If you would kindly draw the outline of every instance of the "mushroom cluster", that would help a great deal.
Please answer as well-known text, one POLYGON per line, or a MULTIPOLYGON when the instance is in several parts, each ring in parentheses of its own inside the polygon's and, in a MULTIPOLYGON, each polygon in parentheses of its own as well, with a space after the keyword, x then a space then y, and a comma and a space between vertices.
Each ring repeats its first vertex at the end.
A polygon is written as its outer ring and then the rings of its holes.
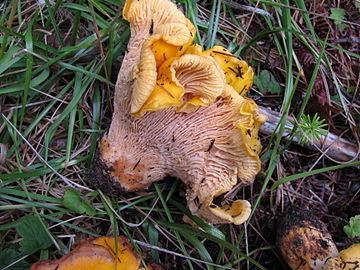
POLYGON ((153 183, 169 176, 181 179, 187 186, 186 198, 188 206, 192 213, 211 223, 227 223, 242 224, 249 217, 251 209, 250 203, 244 200, 215 204, 213 199, 233 189, 239 180, 245 184, 251 182, 260 169, 259 154, 261 147, 258 135, 259 128, 267 118, 260 114, 254 101, 244 96, 253 83, 253 71, 247 63, 235 57, 221 45, 205 51, 199 45, 194 44, 195 28, 179 9, 169 0, 127 0, 123 12, 124 18, 130 22, 131 35, 115 87, 113 119, 109 130, 101 140, 99 153, 91 176, 93 184, 115 195, 119 190, 135 191, 147 188, 153 183))

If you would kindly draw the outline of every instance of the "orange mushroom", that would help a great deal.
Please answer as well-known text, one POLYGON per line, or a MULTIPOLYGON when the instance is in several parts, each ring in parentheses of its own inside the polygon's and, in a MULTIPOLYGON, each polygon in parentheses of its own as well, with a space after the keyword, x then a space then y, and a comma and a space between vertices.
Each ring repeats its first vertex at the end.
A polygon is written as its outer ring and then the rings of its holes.
POLYGON ((162 109, 166 109, 170 107, 178 106, 178 112, 189 111, 189 105, 200 106, 206 106, 213 102, 222 93, 225 83, 225 78, 220 66, 212 59, 207 57, 188 54, 181 57, 172 58, 165 62, 159 67, 158 72, 156 85, 152 93, 141 108, 141 114, 148 111, 157 111, 162 109))
POLYGON ((326 264, 328 270, 349 270, 360 269, 360 243, 357 243, 344 250, 343 250, 336 256, 329 259, 326 264))
POLYGON ((259 127, 267 118, 258 112, 258 108, 254 101, 239 94, 244 94, 252 84, 252 69, 244 62, 237 59, 223 48, 218 46, 208 51, 203 51, 199 45, 192 45, 195 32, 194 27, 170 0, 126 1, 123 15, 129 21, 132 33, 115 88, 114 112, 110 129, 101 140, 99 153, 89 178, 94 185, 116 195, 119 190, 134 191, 144 189, 168 176, 180 178, 188 188, 186 196, 188 206, 192 213, 201 217, 209 223, 229 223, 240 224, 246 221, 251 211, 250 203, 245 200, 236 200, 232 202, 215 204, 214 199, 232 189, 239 179, 245 184, 251 182, 260 169, 259 153, 261 148, 258 136, 259 127), (232 71, 241 68, 239 77, 232 71), (225 53, 219 55, 218 50, 225 53))
POLYGON ((138 270, 140 266, 140 260, 138 255, 133 250, 128 240, 125 237, 121 236, 116 239, 112 237, 102 237, 95 239, 87 239, 81 242, 69 253, 58 260, 45 260, 37 262, 31 266, 30 270, 79 270, 77 269, 86 270, 110 270, 117 269, 138 270))
MULTIPOLYGON (((131 98, 131 113, 140 115, 139 110, 143 104, 150 95, 156 84, 157 73, 156 70, 161 64, 171 57, 180 56, 193 41, 195 29, 191 23, 171 1, 165 0, 139 0, 137 1, 126 1, 123 13, 124 18, 130 22, 131 30, 131 38, 128 45, 129 57, 138 57, 138 55, 132 55, 132 52, 141 53, 140 61, 132 73, 136 78, 133 92, 131 98)), ((124 67, 128 74, 133 65, 129 67, 124 67)))

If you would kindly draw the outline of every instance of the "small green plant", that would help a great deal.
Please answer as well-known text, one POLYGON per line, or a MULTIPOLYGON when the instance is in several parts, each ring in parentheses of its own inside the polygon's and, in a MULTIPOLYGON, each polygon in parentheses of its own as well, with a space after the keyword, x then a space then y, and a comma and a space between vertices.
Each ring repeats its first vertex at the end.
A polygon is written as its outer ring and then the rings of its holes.
POLYGON ((87 214, 91 216, 95 216, 96 212, 92 207, 90 204, 89 200, 86 198, 82 198, 80 192, 74 189, 70 188, 64 194, 63 204, 68 208, 80 214, 87 214))
POLYGON ((360 236, 360 215, 356 215, 356 216, 350 218, 349 223, 349 224, 344 226, 343 229, 346 234, 349 238, 353 238, 358 237, 360 236))
POLYGON ((281 88, 279 84, 276 80, 272 73, 271 73, 267 70, 262 70, 259 75, 254 77, 254 83, 258 88, 261 93, 267 93, 276 94, 280 94, 281 90, 281 88))
POLYGON ((331 8, 331 13, 330 18, 339 19, 334 21, 335 25, 341 29, 342 30, 346 29, 349 26, 338 20, 343 20, 345 19, 345 10, 341 8, 331 8))
POLYGON ((312 117, 309 115, 302 114, 300 117, 300 120, 298 124, 299 128, 296 133, 301 135, 299 142, 300 144, 309 143, 316 141, 320 139, 320 136, 326 136, 328 132, 326 129, 323 129, 328 125, 325 123, 325 119, 320 119, 320 118, 317 113, 312 117))
POLYGON ((25 254, 19 251, 18 250, 18 245, 11 245, 12 247, 10 248, 0 249, 0 269, 16 270, 20 270, 29 269, 31 265, 23 259, 23 258, 25 254))
MULTIPOLYGON (((25 254, 31 254, 39 250, 45 250, 53 244, 51 239, 45 230, 38 217, 28 215, 21 218, 16 228, 19 235, 24 239, 20 241, 20 251, 25 254)), ((43 221, 46 227, 48 225, 43 221)))

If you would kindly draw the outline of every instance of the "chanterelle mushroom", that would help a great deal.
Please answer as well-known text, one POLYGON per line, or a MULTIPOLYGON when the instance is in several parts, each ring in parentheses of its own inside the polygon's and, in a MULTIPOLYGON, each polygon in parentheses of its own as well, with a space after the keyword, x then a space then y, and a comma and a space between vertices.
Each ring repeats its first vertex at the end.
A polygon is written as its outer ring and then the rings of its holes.
POLYGON ((329 233, 325 224, 316 216, 312 212, 305 210, 294 208, 286 211, 279 220, 277 226, 277 245, 284 259, 292 269, 303 270, 316 270, 327 269, 326 262, 332 257, 338 255, 338 250, 329 233))
POLYGON ((188 187, 186 195, 188 206, 192 213, 201 217, 210 223, 227 223, 242 224, 250 215, 250 204, 244 200, 239 200, 223 205, 217 205, 213 203, 214 198, 227 192, 237 183, 238 178, 244 183, 251 182, 260 169, 259 152, 261 148, 258 137, 259 126, 265 121, 265 117, 259 114, 257 105, 251 100, 242 96, 251 87, 253 70, 244 62, 237 59, 223 48, 218 46, 208 51, 203 51, 201 47, 193 44, 194 27, 170 0, 140 0, 125 2, 124 17, 130 22, 131 36, 115 88, 114 112, 110 130, 101 140, 99 155, 93 173, 94 184, 114 193, 115 188, 134 192, 148 187, 153 183, 169 176, 180 178, 188 187))
POLYGON ((294 208, 286 211, 279 220, 277 226, 277 245, 283 257, 290 267, 295 270, 343 270, 360 269, 360 244, 355 244, 339 253, 335 244, 324 223, 312 212, 305 210, 294 208))
POLYGON ((119 236, 117 240, 113 237, 102 237, 95 239, 86 239, 82 241, 70 252, 58 260, 43 260, 36 263, 31 266, 30 270, 111 270, 115 269, 140 270, 140 257, 134 252, 130 243, 124 236, 119 236))

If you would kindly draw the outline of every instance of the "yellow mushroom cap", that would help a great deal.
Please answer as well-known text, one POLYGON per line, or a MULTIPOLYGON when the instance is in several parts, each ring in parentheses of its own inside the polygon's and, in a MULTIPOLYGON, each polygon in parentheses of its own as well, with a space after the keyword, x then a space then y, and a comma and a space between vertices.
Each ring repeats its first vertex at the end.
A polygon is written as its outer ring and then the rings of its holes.
POLYGON ((127 1, 124 11, 124 17, 130 21, 132 33, 124 60, 116 83, 113 118, 109 132, 102 138, 98 157, 90 179, 95 185, 116 196, 120 190, 135 191, 147 188, 154 182, 162 180, 167 176, 177 177, 183 181, 187 188, 186 197, 188 206, 192 213, 211 223, 228 223, 241 224, 249 217, 251 210, 249 202, 239 198, 215 204, 214 200, 231 190, 240 181, 245 184, 253 180, 261 167, 259 153, 261 148, 258 136, 259 127, 265 121, 265 117, 259 114, 257 105, 252 100, 239 95, 238 91, 251 84, 243 78, 234 79, 229 70, 236 65, 243 65, 242 71, 252 76, 250 68, 229 54, 219 54, 215 51, 223 47, 217 47, 213 50, 203 52, 199 45, 191 45, 194 34, 192 26, 183 15, 182 19, 175 18, 178 11, 169 0, 145 1, 127 1), (158 21, 148 20, 149 16, 154 19, 152 13, 164 1, 167 8, 160 17, 164 22, 162 27, 158 26, 158 21), (188 39, 182 39, 183 45, 174 42, 177 30, 184 38, 188 30, 188 39), (141 15, 131 15, 132 9, 141 15), (176 29, 179 20, 181 27, 175 31, 170 29, 176 29), (146 25, 144 32, 139 25, 146 25))
POLYGON ((31 270, 67 270, 80 269, 93 270, 97 269, 102 270, 114 269, 116 266, 116 262, 111 254, 107 250, 107 249, 101 246, 96 246, 86 243, 84 243, 65 256, 59 260, 53 260, 55 261, 48 260, 44 261, 40 261, 32 265, 31 270))
POLYGON ((206 106, 213 102, 222 92, 225 84, 225 79, 222 71, 219 65, 210 57, 200 56, 187 54, 180 57, 172 58, 162 64, 158 71, 156 86, 149 97, 144 104, 139 112, 134 115, 141 116, 148 111, 155 111, 181 105, 177 110, 179 112, 189 112, 191 106, 206 106))
MULTIPOLYGON (((215 204, 214 199, 231 190, 238 183, 238 176, 245 185, 252 180, 260 169, 260 161, 258 156, 247 144, 247 140, 251 141, 251 138, 241 139, 249 134, 244 135, 242 129, 238 128, 239 119, 243 119, 245 127, 250 123, 256 123, 258 112, 255 104, 237 94, 229 85, 229 90, 224 92, 213 102, 207 106, 201 106, 195 111, 188 113, 177 113, 175 107, 156 111, 145 114, 143 118, 128 118, 129 123, 124 122, 102 139, 101 160, 111 168, 107 169, 99 166, 99 172, 93 173, 95 179, 106 179, 103 172, 108 170, 111 177, 108 181, 112 190, 116 188, 115 182, 122 188, 128 191, 140 190, 146 188, 154 182, 161 180, 166 176, 173 176, 181 179, 188 188, 186 195, 187 203, 191 212, 210 223, 228 223, 241 224, 248 218, 251 210, 248 202, 240 200, 230 201, 226 203, 215 204), (250 102, 253 109, 242 112, 242 107, 250 102)), ((257 130, 251 129, 253 134, 257 134, 257 130)))
MULTIPOLYGON (((126 1, 123 13, 124 18, 130 22, 132 39, 139 40, 142 44, 133 41, 134 46, 142 46, 140 61, 137 68, 134 72, 133 76, 135 79, 131 102, 131 113, 136 114, 143 105, 155 87, 156 83, 156 72, 158 67, 169 58, 182 55, 186 49, 193 41, 195 29, 191 23, 177 7, 175 4, 167 0, 141 0, 137 1, 126 1)), ((128 50, 131 50, 131 46, 129 46, 128 50)))
POLYGON ((253 100, 240 96, 231 86, 226 86, 223 93, 230 96, 234 104, 237 104, 237 120, 234 124, 236 128, 234 129, 232 138, 233 144, 237 146, 237 155, 239 160, 241 161, 237 167, 237 176, 241 179, 243 183, 248 183, 252 181, 254 177, 259 171, 261 168, 261 163, 259 158, 259 154, 261 150, 260 140, 258 136, 261 125, 266 121, 267 117, 259 113, 257 104, 253 100))
POLYGON ((117 262, 117 270, 125 267, 129 270, 132 269, 137 269, 140 265, 140 259, 137 253, 133 249, 129 241, 126 237, 122 236, 118 236, 117 238, 113 237, 103 236, 105 237, 99 237, 90 242, 94 245, 99 245, 105 247, 117 262))
POLYGON ((212 203, 205 207, 200 208, 199 213, 203 217, 208 221, 214 223, 231 223, 237 225, 243 224, 249 217, 251 213, 251 206, 249 202, 245 200, 237 200, 227 204, 220 206, 218 206, 212 203))
POLYGON ((338 256, 329 259, 326 264, 328 270, 347 270, 360 269, 360 244, 355 244, 346 249, 341 251, 338 256))
POLYGON ((202 55, 211 56, 218 62, 223 70, 226 77, 226 81, 229 85, 233 87, 235 91, 244 96, 251 87, 253 83, 253 79, 254 73, 251 67, 244 61, 240 60, 231 54, 228 50, 221 46, 216 46, 212 48, 203 52, 202 51, 202 55))
POLYGON ((152 35, 163 35, 163 40, 167 43, 173 45, 179 45, 186 44, 189 40, 193 40, 195 30, 192 24, 176 6, 175 4, 167 0, 126 0, 123 12, 123 16, 130 24, 132 36, 144 35, 145 39, 152 35))
MULTIPOLYGON (((234 119, 238 119, 238 122, 234 121, 229 123, 223 120, 219 121, 224 125, 217 132, 229 133, 227 138, 220 138, 217 134, 212 146, 213 147, 209 147, 211 155, 206 158, 207 168, 209 175, 209 179, 205 178, 198 182, 192 183, 192 190, 189 190, 187 194, 188 205, 190 210, 211 223, 232 223, 238 225, 246 221, 250 215, 251 211, 250 203, 245 200, 239 200, 219 205, 214 204, 214 199, 219 196, 229 191, 237 182, 238 177, 245 184, 249 182, 253 179, 260 169, 260 161, 258 156, 248 143, 252 141, 250 138, 243 140, 242 130, 236 126, 243 120, 245 124, 252 121, 256 123, 252 129, 254 141, 258 141, 257 135, 259 126, 265 120, 263 116, 258 114, 257 108, 256 104, 240 96, 230 86, 226 86, 220 98, 230 102, 229 108, 232 112, 234 119), (233 175, 230 177, 223 172, 217 170, 217 168, 226 167, 227 160, 233 160, 233 175), (250 103, 251 108, 250 113, 242 114, 241 108, 250 103), (231 123, 232 127, 226 127, 231 123), (209 167, 215 167, 210 170, 209 167)), ((207 132, 212 133, 213 125, 208 125, 209 131, 202 131, 206 134, 207 132)), ((221 111, 215 112, 214 122, 217 116, 221 111)), ((215 102, 214 105, 219 106, 223 102, 215 102)))

